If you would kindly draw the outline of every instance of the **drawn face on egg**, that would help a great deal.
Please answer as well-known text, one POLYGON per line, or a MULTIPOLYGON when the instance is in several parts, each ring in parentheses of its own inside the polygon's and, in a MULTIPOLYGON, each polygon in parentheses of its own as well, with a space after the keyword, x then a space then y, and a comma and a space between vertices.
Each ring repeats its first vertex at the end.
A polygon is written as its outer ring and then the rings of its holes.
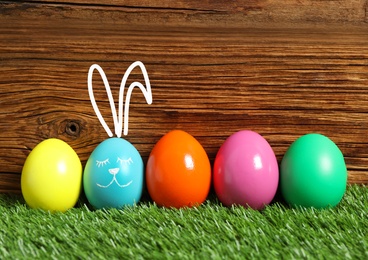
POLYGON ((126 205, 133 205, 138 202, 141 196, 143 185, 143 162, 139 153, 133 145, 124 139, 120 138, 109 138, 96 147, 88 160, 84 171, 83 182, 85 193, 90 203, 96 208, 120 208, 126 205))
MULTIPOLYGON (((112 175, 112 179, 108 184, 104 185, 105 184, 96 183, 98 187, 105 188, 107 188, 113 184, 115 184, 122 188, 128 187, 131 183, 132 185, 133 180, 131 180, 124 184, 120 184, 118 181, 116 176, 120 177, 122 175, 118 175, 121 169, 125 169, 129 167, 130 163, 134 163, 133 162, 130 156, 129 159, 122 159, 118 156, 116 162, 120 164, 121 165, 120 167, 108 168, 108 173, 112 175)), ((96 160, 96 164, 98 168, 106 166, 111 164, 110 162, 110 158, 108 158, 102 161, 96 160)))

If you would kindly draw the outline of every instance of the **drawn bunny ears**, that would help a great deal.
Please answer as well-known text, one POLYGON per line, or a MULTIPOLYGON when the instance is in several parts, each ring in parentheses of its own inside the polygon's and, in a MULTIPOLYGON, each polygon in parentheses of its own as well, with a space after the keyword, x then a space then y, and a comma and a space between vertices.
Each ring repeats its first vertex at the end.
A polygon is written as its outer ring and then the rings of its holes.
POLYGON ((130 99, 132 92, 135 87, 139 87, 141 90, 146 100, 147 104, 152 104, 152 94, 151 87, 147 71, 143 63, 139 61, 136 61, 129 66, 125 73, 123 77, 120 85, 119 98, 118 115, 117 116, 114 100, 111 91, 109 83, 105 74, 102 68, 97 64, 93 64, 90 68, 88 74, 88 87, 89 95, 92 105, 97 116, 101 124, 109 136, 111 138, 113 134, 107 125, 100 112, 97 105, 94 95, 92 85, 92 81, 93 73, 95 69, 99 72, 105 86, 111 109, 114 123, 115 131, 116 136, 120 138, 122 134, 123 114, 123 104, 124 94, 126 82, 130 74, 134 68, 138 66, 141 70, 145 81, 146 88, 139 82, 134 82, 129 85, 126 96, 124 110, 124 135, 128 134, 129 107, 130 103, 130 99))

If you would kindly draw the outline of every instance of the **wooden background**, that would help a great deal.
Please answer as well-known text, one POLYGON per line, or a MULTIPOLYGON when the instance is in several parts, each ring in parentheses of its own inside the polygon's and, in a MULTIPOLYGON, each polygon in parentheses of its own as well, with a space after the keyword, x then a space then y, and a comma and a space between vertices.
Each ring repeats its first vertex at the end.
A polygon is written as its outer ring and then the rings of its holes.
MULTIPOLYGON (((125 71, 132 62, 139 60, 145 64, 152 84, 153 104, 148 106, 139 90, 134 90, 131 102, 128 140, 136 146, 145 161, 154 145, 162 135, 173 129, 182 129, 193 135, 202 143, 212 162, 220 146, 229 135, 241 129, 251 129, 263 135, 273 147, 279 161, 291 143, 301 135, 312 132, 324 133, 339 146, 345 156, 351 183, 368 183, 368 0, 338 0, 322 1, 310 0, 196 1, 147 0, 143 1, 91 0, 0 1, 0 192, 20 192, 20 174, 27 155, 40 141, 52 137, 60 138, 72 146, 81 158, 83 165, 94 148, 107 137, 90 104, 87 88, 87 75, 89 67, 95 63, 101 65, 108 77, 115 99, 117 99, 120 82, 125 71)), ((100 75, 94 73, 94 86, 97 102, 108 124, 112 127, 111 113, 100 75)), ((142 75, 136 69, 131 76, 132 80, 142 80, 142 75)))

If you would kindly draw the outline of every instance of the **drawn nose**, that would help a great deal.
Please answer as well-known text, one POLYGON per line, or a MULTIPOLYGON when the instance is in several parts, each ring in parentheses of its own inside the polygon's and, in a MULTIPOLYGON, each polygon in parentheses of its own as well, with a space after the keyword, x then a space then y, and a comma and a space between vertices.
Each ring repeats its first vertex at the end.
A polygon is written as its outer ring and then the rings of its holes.
POLYGON ((108 169, 108 170, 110 174, 115 175, 119 172, 119 168, 110 168, 112 169, 108 169))

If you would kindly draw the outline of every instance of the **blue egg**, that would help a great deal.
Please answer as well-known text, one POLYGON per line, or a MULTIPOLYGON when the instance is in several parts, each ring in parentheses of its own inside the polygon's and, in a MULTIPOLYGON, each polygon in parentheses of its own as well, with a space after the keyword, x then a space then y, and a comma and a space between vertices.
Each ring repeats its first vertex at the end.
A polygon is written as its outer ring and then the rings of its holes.
POLYGON ((138 151, 131 143, 124 139, 120 138, 108 138, 97 146, 90 156, 87 162, 84 170, 83 181, 84 191, 90 204, 97 209, 104 208, 121 208, 127 205, 133 205, 140 201, 143 187, 144 167, 142 158, 138 151))

